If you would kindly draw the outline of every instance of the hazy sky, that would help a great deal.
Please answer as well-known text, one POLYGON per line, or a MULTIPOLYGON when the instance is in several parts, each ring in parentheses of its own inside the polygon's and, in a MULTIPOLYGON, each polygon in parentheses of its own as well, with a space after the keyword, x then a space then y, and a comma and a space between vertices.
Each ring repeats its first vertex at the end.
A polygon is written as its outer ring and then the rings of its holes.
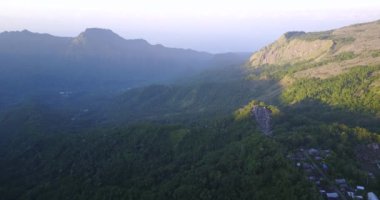
POLYGON ((166 46, 188 48, 213 52, 240 51, 253 51, 274 40, 284 32, 293 30, 318 31, 334 28, 354 23, 370 21, 380 19, 380 0, 286 0, 137 0, 7 0, 0 0, 0 31, 28 29, 33 32, 49 33, 60 36, 75 36, 88 27, 96 27, 112 29, 124 38, 143 38, 154 44, 160 43, 166 46))

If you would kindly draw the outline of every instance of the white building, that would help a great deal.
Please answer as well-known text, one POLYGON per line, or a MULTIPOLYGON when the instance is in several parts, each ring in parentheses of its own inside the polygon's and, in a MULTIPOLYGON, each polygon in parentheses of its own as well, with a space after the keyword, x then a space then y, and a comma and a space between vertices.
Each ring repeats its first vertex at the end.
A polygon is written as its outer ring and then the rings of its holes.
POLYGON ((380 200, 378 198, 373 192, 370 192, 367 194, 368 200, 380 200))

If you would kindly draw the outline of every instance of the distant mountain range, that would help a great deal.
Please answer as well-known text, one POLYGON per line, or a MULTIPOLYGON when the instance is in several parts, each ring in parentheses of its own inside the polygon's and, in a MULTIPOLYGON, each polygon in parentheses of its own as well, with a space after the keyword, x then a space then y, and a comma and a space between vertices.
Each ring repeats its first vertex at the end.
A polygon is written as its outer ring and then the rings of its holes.
POLYGON ((248 58, 249 54, 234 53, 213 55, 213 54, 186 49, 170 48, 159 45, 152 45, 142 39, 126 40, 108 29, 90 28, 73 38, 67 37, 58 37, 47 34, 32 33, 26 30, 0 33, 0 90, 1 96, 8 96, 7 100, 1 98, 0 103, 6 101, 15 95, 19 99, 24 96, 45 94, 49 92, 70 91, 76 90, 85 91, 91 90, 119 91, 127 90, 128 88, 155 83, 166 83, 196 74, 203 70, 219 66, 224 66, 237 63, 243 63, 248 58))
POLYGON ((315 101, 336 108, 363 113, 368 113, 380 116, 380 21, 368 22, 370 23, 357 24, 327 31, 317 32, 289 32, 284 34, 277 40, 251 55, 250 59, 246 61, 245 70, 214 70, 197 77, 197 83, 190 86, 179 88, 150 86, 127 91, 118 103, 117 109, 113 109, 112 114, 122 110, 116 119, 123 115, 130 115, 128 119, 135 119, 138 114, 146 114, 149 118, 175 115, 177 120, 179 116, 191 113, 197 115, 204 114, 212 110, 212 114, 219 113, 224 110, 230 113, 239 105, 243 104, 251 99, 256 99, 278 105, 286 105, 303 104, 309 101, 315 101), (123 110, 136 111, 127 113, 123 110), (158 115, 163 112, 167 115, 158 115), (158 108, 156 102, 160 102, 158 108))
POLYGON ((380 193, 379 147, 380 137, 380 20, 322 32, 288 32, 277 40, 252 55, 231 53, 216 55, 188 50, 168 48, 158 45, 151 45, 143 40, 125 40, 108 30, 89 29, 75 38, 63 38, 27 32, 4 32, 0 36, 0 199, 100 199, 185 200, 189 199, 218 200, 250 199, 313 200, 327 199, 326 192, 350 200, 353 193, 357 199, 366 199, 367 192, 380 193), (355 186, 361 186, 366 189, 354 190, 355 186))
POLYGON ((207 67, 214 56, 212 54, 183 49, 167 48, 161 45, 152 45, 142 39, 132 40, 127 40, 114 33, 110 30, 94 28, 87 29, 75 38, 57 37, 46 34, 38 34, 27 31, 15 32, 4 32, 0 34, 0 51, 1 65, 3 68, 11 65, 12 68, 35 68, 46 67, 64 72, 70 71, 70 75, 74 75, 83 70, 85 71, 84 77, 88 74, 100 78, 107 79, 107 74, 113 78, 122 76, 124 81, 126 77, 137 79, 153 79, 157 80, 171 78, 174 76, 189 72, 193 72, 207 67))

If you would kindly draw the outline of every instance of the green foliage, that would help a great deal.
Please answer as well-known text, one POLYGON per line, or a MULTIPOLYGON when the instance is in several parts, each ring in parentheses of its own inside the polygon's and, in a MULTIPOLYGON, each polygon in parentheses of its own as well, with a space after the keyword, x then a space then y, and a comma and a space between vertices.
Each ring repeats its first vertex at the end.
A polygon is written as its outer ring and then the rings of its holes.
MULTIPOLYGON (((49 117, 40 109, 29 114, 25 124, 21 123, 22 110, 8 117, 6 121, 23 126, 16 134, 6 136, 3 131, 0 136, 2 140, 0 146, 0 195, 5 199, 167 199, 299 199, 319 199, 318 192, 292 164, 286 157, 287 153, 302 147, 316 147, 332 149, 335 155, 327 161, 332 170, 331 175, 335 177, 345 177, 356 183, 362 183, 364 172, 355 159, 354 149, 357 145, 376 141, 380 142, 379 136, 361 127, 350 127, 340 124, 331 124, 334 120, 352 118, 357 122, 359 117, 350 113, 338 113, 327 105, 319 107, 319 99, 303 109, 298 109, 296 105, 282 105, 280 114, 279 107, 259 101, 252 101, 246 106, 236 111, 234 118, 219 120, 211 119, 206 122, 201 122, 202 116, 194 115, 199 118, 188 125, 167 125, 145 124, 122 127, 95 128, 72 133, 70 128, 59 126, 61 135, 50 131, 51 129, 41 129, 39 125, 46 127, 47 119, 55 116, 47 113, 49 117), (274 123, 273 137, 265 137, 258 133, 254 123, 249 118, 253 105, 265 106, 272 111, 274 123)), ((162 117, 174 110, 181 100, 188 101, 189 90, 184 90, 163 86, 153 86, 138 90, 133 90, 128 95, 137 99, 122 99, 136 104, 130 104, 129 111, 138 111, 146 106, 145 110, 165 108, 158 117, 162 117), (160 102, 164 107, 155 108, 156 102, 160 102), (164 102, 170 102, 174 107, 165 107, 171 105, 164 102), (134 110, 139 105, 140 100, 141 108, 134 110)), ((341 79, 355 87, 360 87, 364 79, 372 81, 374 72, 379 69, 373 66, 353 70, 344 77, 328 80, 330 84, 341 79)), ((194 109, 201 102, 221 104, 221 100, 212 99, 214 93, 210 91, 212 87, 205 87, 199 96, 195 95, 195 103, 188 108, 194 109)), ((319 83, 303 90, 312 92, 320 86, 325 89, 329 87, 319 83)), ((373 191, 377 191, 377 184, 372 184, 373 191)), ((53 121, 52 127, 58 123, 53 121)), ((373 125, 378 127, 378 121, 373 125)), ((224 91, 220 89, 217 93, 224 91)))
POLYGON ((331 39, 332 38, 332 34, 331 36, 332 31, 324 31, 322 32, 312 32, 304 34, 297 36, 297 39, 300 39, 308 41, 321 40, 331 39))
POLYGON ((163 126, 146 124, 124 128, 102 129, 92 130, 87 133, 58 135, 54 134, 38 134, 32 136, 26 133, 15 137, 12 141, 0 149, 1 160, 0 167, 0 195, 5 199, 166 199, 277 199, 317 199, 311 185, 305 181, 300 173, 294 169, 285 157, 282 145, 273 140, 255 132, 252 123, 248 121, 223 120, 209 124, 207 128, 200 126, 194 126, 190 129, 182 126, 163 126))
POLYGON ((342 75, 324 80, 318 79, 306 79, 300 80, 284 91, 282 98, 286 103, 295 103, 310 99, 320 101, 329 105, 349 109, 355 111, 361 111, 373 113, 380 112, 380 97, 378 92, 371 88, 371 83, 379 78, 375 76, 371 76, 374 72, 379 70, 380 66, 370 67, 366 67, 357 67, 342 75))
POLYGON ((267 108, 272 112, 270 113, 274 116, 277 116, 281 114, 280 109, 276 106, 272 105, 268 105, 267 108))
POLYGON ((343 52, 335 56, 335 59, 339 61, 349 60, 354 58, 358 56, 359 55, 354 54, 354 52, 350 51, 348 52, 343 52))
MULTIPOLYGON (((358 154, 358 148, 367 146, 367 144, 378 143, 380 142, 379 134, 370 131, 364 128, 360 127, 349 126, 341 123, 332 123, 340 119, 337 117, 330 119, 322 119, 325 121, 318 121, 307 115, 307 112, 291 107, 282 112, 285 112, 275 121, 276 125, 274 131, 274 136, 277 141, 283 144, 287 147, 289 152, 298 151, 302 148, 306 149, 310 148, 327 149, 331 151, 331 156, 324 161, 329 167, 328 175, 332 181, 336 178, 345 178, 353 185, 365 185, 367 189, 378 192, 380 191, 380 185, 377 179, 372 181, 368 181, 368 172, 378 173, 377 170, 367 166, 374 163, 365 164, 360 162, 360 158, 364 154, 358 154)), ((323 115, 326 110, 321 108, 311 114, 314 116, 323 115)), ((351 114, 357 120, 359 120, 358 116, 351 114)), ((349 113, 341 117, 349 117, 349 113)), ((377 124, 379 123, 377 118, 377 124)))
POLYGON ((277 65, 269 65, 263 66, 260 69, 251 71, 249 75, 248 74, 248 79, 253 80, 259 80, 263 78, 267 79, 271 79, 280 80, 286 76, 287 75, 291 75, 298 71, 299 71, 319 66, 326 64, 331 61, 323 61, 315 63, 312 59, 308 61, 304 61, 291 64, 277 65))
POLYGON ((338 48, 341 46, 349 44, 355 41, 356 39, 353 37, 335 37, 334 40, 336 44, 335 48, 337 49, 338 48))
POLYGON ((111 120, 134 122, 143 120, 164 121, 196 121, 200 119, 209 119, 217 117, 224 117, 229 116, 238 108, 249 103, 250 100, 265 93, 269 87, 276 84, 272 81, 251 81, 239 79, 240 80, 229 80, 225 82, 194 82, 191 84, 167 86, 169 85, 153 85, 141 88, 132 89, 121 96, 110 108, 108 112, 111 120))
POLYGON ((307 33, 300 31, 290 31, 292 32, 288 32, 284 34, 284 37, 289 40, 295 38, 299 38, 305 35, 307 33))
POLYGON ((268 108, 271 112, 273 116, 276 116, 280 114, 280 112, 279 108, 273 105, 267 105, 265 102, 261 101, 253 100, 243 107, 235 111, 234 116, 235 120, 240 120, 247 119, 251 116, 252 110, 254 106, 259 106, 268 108))
POLYGON ((375 50, 377 51, 372 51, 371 55, 374 59, 375 58, 380 56, 380 50, 375 50))
POLYGON ((178 145, 181 141, 190 131, 189 129, 184 129, 186 128, 182 129, 176 130, 170 133, 170 139, 172 143, 174 146, 178 145))
MULTIPOLYGON (((291 32, 284 35, 288 39, 321 40, 333 40, 334 44, 327 56, 321 59, 281 65, 263 66, 252 71, 249 80, 243 80, 246 72, 237 66, 211 69, 189 79, 183 80, 177 85, 149 85, 144 87, 128 89, 120 98, 113 96, 122 89, 144 84, 138 78, 122 83, 116 80, 125 80, 125 73, 119 73, 116 79, 112 73, 103 77, 114 77, 108 87, 105 79, 93 85, 89 78, 80 82, 82 86, 69 97, 50 97, 49 93, 57 93, 57 88, 67 87, 66 79, 57 82, 58 86, 48 88, 44 91, 28 90, 28 82, 7 87, 8 81, 2 82, 4 98, 0 100, 8 105, 15 103, 8 96, 23 94, 21 99, 31 94, 38 94, 35 102, 7 111, 0 110, 0 199, 153 199, 157 200, 184 199, 216 199, 220 200, 243 199, 293 199, 320 199, 317 188, 306 180, 302 172, 296 169, 286 155, 301 148, 313 148, 330 149, 333 155, 324 161, 330 166, 329 175, 334 178, 346 177, 351 183, 366 183, 368 171, 358 160, 357 148, 379 141, 379 119, 375 114, 380 114, 379 66, 357 67, 346 73, 326 80, 314 79, 299 80, 283 91, 277 81, 299 71, 332 63, 338 63, 359 57, 353 52, 345 52, 332 56, 342 46, 356 39, 352 37, 339 38, 329 31, 316 33, 291 32), (273 134, 269 137, 260 134, 250 115, 254 105, 266 107, 272 111, 273 134), (277 97, 282 92, 283 105, 278 102, 277 97)), ((216 60, 214 65, 241 62, 243 58, 230 55, 216 60)), ((372 191, 380 192, 380 183, 375 181, 367 184, 372 191)), ((69 88, 77 88, 78 81, 70 81, 69 88)), ((379 56, 379 50, 369 52, 375 58, 379 56)), ((74 79, 81 78, 80 73, 74 79)), ((21 79, 12 75, 12 79, 21 79)), ((91 68, 96 61, 91 61, 91 68)))
POLYGON ((240 107, 237 111, 236 110, 234 114, 235 120, 241 120, 249 118, 251 115, 252 109, 254 106, 259 104, 259 102, 258 102, 254 100, 252 101, 245 106, 241 108, 240 107))
POLYGON ((286 76, 291 76, 296 72, 325 65, 330 63, 339 62, 347 60, 353 59, 359 56, 353 52, 343 52, 331 58, 326 59, 319 61, 311 60, 303 61, 295 63, 290 63, 282 65, 272 65, 262 66, 260 69, 252 70, 248 76, 248 79, 253 80, 259 80, 262 78, 280 80, 286 76))

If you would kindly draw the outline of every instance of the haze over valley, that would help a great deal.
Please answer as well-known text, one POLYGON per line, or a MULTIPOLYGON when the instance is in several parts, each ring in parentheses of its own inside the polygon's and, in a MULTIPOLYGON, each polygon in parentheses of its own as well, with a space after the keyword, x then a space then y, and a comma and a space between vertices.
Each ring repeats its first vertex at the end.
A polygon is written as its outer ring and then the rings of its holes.
POLYGON ((0 3, 0 82, 0 199, 10 200, 35 199, 142 199, 162 200, 179 199, 225 200, 244 199, 318 200, 325 199, 362 199, 377 200, 380 193, 380 3, 369 0, 363 0, 360 5, 353 1, 288 2, 222 1, 218 3, 195 1, 136 2, 112 0, 108 2, 98 1, 63 2, 14 0, 0 3))

